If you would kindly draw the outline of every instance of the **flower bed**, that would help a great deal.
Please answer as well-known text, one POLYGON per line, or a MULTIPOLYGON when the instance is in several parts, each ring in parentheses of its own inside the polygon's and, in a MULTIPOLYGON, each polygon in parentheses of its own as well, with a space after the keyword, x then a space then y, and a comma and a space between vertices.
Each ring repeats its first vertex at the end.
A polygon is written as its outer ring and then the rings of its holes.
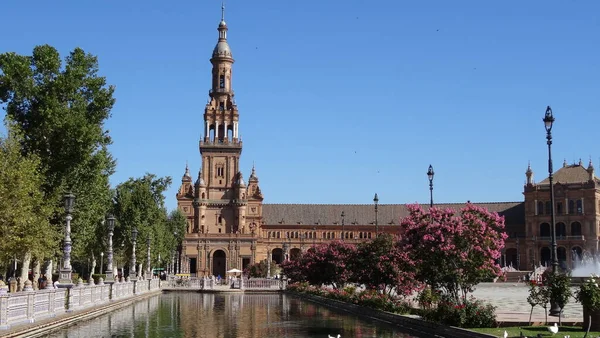
POLYGON ((309 294, 342 301, 370 308, 401 314, 412 313, 410 304, 404 300, 387 295, 379 293, 375 290, 365 290, 357 293, 355 287, 346 287, 341 290, 321 288, 309 285, 308 283, 295 283, 288 285, 287 290, 294 292, 309 294))
POLYGON ((342 290, 329 289, 312 286, 307 283, 296 283, 288 285, 287 290, 294 292, 308 294, 341 301, 366 307, 398 314, 418 314, 425 320, 446 325, 466 328, 485 327, 496 327, 495 307, 477 300, 473 297, 466 299, 460 303, 455 303, 447 299, 440 300, 436 305, 425 309, 415 309, 404 299, 382 294, 374 290, 365 290, 357 293, 355 287, 347 287, 342 290))

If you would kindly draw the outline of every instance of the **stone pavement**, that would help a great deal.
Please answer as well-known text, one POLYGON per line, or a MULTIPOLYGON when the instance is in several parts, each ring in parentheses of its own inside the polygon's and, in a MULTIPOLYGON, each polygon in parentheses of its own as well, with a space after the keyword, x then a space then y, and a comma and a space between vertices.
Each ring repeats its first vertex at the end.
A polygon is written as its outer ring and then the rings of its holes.
MULTIPOLYGON (((497 322, 528 323, 531 307, 527 302, 527 298, 529 294, 528 287, 525 283, 480 283, 472 295, 476 298, 490 303, 496 307, 497 322)), ((564 308, 562 319, 564 323, 581 323, 583 319, 583 312, 582 305, 577 303, 573 297, 570 303, 564 308)), ((542 323, 545 321, 544 309, 536 305, 533 312, 532 321, 542 323)), ((548 316, 548 323, 558 322, 558 317, 548 316)))

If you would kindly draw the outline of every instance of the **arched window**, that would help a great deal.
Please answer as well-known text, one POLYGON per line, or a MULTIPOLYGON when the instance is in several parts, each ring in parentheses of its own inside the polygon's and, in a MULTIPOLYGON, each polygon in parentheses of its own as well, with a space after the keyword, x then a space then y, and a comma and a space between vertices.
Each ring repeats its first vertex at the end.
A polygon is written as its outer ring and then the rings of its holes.
POLYGON ((568 205, 568 210, 569 214, 574 214, 575 212, 575 204, 573 200, 569 200, 568 205))
POLYGON ((582 228, 581 223, 577 222, 573 222, 572 224, 571 222, 571 235, 574 236, 582 236, 582 228))
POLYGON ((219 88, 225 88, 225 77, 224 75, 220 75, 219 80, 219 88))
POLYGON ((547 223, 543 223, 541 224, 540 225, 540 237, 549 237, 551 236, 550 225, 547 223))
POLYGON ((541 261, 540 263, 545 266, 550 266, 551 264, 551 253, 550 248, 546 247, 542 247, 540 251, 541 261))
POLYGON ((542 201, 538 201, 537 204, 537 215, 542 215, 544 212, 544 203, 542 201))
POLYGON ((559 215, 563 214, 563 203, 561 202, 557 202, 556 205, 556 213, 559 215))
POLYGON ((566 263, 567 257, 566 248, 564 247, 558 247, 557 250, 557 259, 560 267, 565 268, 567 268, 566 263))
POLYGON ((583 204, 581 199, 580 199, 576 201, 577 209, 577 213, 579 214, 583 214, 583 204))
POLYGON ((566 227, 565 223, 561 222, 560 222, 556 224, 556 236, 559 237, 566 237, 567 235, 566 227))
POLYGON ((550 201, 547 201, 545 204, 545 213, 547 214, 551 214, 552 203, 551 205, 550 201))

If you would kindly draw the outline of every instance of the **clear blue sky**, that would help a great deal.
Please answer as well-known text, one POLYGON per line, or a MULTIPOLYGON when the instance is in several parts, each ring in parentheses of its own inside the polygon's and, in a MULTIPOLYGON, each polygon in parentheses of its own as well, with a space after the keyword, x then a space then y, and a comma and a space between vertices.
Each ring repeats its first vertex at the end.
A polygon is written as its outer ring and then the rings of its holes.
MULTIPOLYGON (((266 203, 371 203, 376 191, 382 203, 428 203, 429 195, 426 172, 430 162, 435 168, 434 193, 435 202, 494 201, 521 201, 527 163, 531 161, 537 182, 547 176, 547 153, 542 119, 547 105, 552 105, 556 119, 553 152, 556 170, 564 160, 589 162, 590 155, 600 171, 598 139, 600 59, 600 2, 596 0, 454 1, 263 0, 259 1, 228 0, 225 8, 234 60, 233 84, 240 113, 240 130, 244 143, 241 166, 247 179, 254 160, 266 203)), ((37 44, 52 44, 64 55, 77 46, 99 57, 100 73, 116 86, 116 104, 107 125, 114 140, 111 150, 118 160, 117 172, 112 178, 113 184, 150 172, 161 176, 172 175, 174 183, 166 196, 169 209, 176 207, 175 193, 188 160, 194 178, 201 162, 197 144, 203 130, 202 115, 210 87, 210 54, 216 42, 221 1, 137 1, 9 1, 2 6, 3 33, 0 50, 29 54, 37 44)))

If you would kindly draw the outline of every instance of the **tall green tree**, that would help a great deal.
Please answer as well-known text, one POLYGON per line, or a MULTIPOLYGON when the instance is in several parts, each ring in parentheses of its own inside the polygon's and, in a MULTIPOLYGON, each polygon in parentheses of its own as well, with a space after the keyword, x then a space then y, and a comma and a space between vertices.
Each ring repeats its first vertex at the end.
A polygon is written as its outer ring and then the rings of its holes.
MULTIPOLYGON (((98 76, 98 59, 77 47, 68 55, 63 63, 57 50, 48 44, 34 47, 32 55, 20 55, 12 52, 0 54, 0 103, 4 104, 7 116, 16 123, 23 132, 22 147, 24 155, 36 155, 39 159, 39 168, 45 177, 39 182, 47 198, 56 206, 62 206, 64 192, 71 191, 77 196, 72 228, 73 258, 89 255, 90 250, 97 251, 100 243, 96 239, 95 230, 104 217, 110 201, 109 176, 114 172, 115 162, 107 148, 113 142, 103 124, 110 116, 110 112, 115 101, 113 97, 114 87, 107 85, 105 77, 98 76)), ((56 227, 64 223, 64 210, 58 208, 51 221, 56 227)))
POLYGON ((51 256, 59 242, 59 231, 49 223, 49 218, 52 213, 52 206, 46 203, 41 186, 45 177, 39 171, 40 159, 34 154, 22 155, 21 148, 22 135, 14 124, 6 123, 8 134, 0 139, 0 239, 0 262, 6 262, 17 256, 20 260, 27 255, 41 259, 51 256))
POLYGON ((114 214, 117 220, 117 226, 115 230, 115 241, 117 248, 122 246, 125 259, 129 260, 131 256, 132 231, 135 227, 138 231, 137 246, 137 253, 138 261, 146 265, 147 238, 151 240, 151 252, 153 264, 157 264, 159 254, 163 261, 168 259, 172 251, 185 233, 186 218, 179 211, 175 211, 168 215, 164 204, 165 200, 164 193, 171 184, 171 177, 159 177, 148 173, 140 178, 132 178, 116 186, 113 208, 114 214))

